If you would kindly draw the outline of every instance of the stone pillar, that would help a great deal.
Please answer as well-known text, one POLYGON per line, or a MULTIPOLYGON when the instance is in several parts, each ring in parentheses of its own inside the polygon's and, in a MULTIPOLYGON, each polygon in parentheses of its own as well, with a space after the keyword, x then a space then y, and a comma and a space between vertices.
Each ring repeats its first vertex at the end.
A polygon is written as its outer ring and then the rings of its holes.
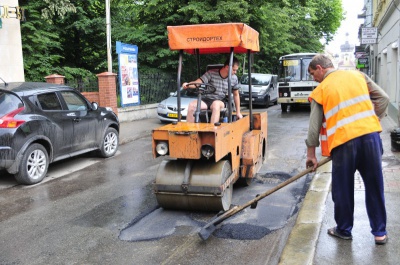
POLYGON ((65 83, 64 78, 66 77, 61 75, 55 74, 50 75, 45 77, 47 83, 58 84, 63 84, 65 83))
POLYGON ((116 74, 109 72, 104 72, 97 75, 98 79, 99 91, 99 102, 100 106, 105 107, 111 107, 116 114, 118 115, 117 101, 116 88, 116 74))

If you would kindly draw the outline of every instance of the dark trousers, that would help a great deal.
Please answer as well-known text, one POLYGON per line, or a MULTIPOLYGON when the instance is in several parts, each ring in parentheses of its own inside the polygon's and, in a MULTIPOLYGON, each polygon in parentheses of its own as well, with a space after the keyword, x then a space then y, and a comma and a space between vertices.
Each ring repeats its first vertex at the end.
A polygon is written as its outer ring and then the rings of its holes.
POLYGON ((365 199, 366 207, 371 229, 371 233, 375 236, 382 236, 386 234, 386 221, 387 219, 385 206, 384 189, 382 167, 382 152, 383 154, 382 144, 379 133, 371 133, 351 140, 333 149, 331 153, 332 163, 332 197, 334 204, 334 215, 337 226, 337 230, 344 235, 350 235, 353 227, 354 213, 354 175, 357 169, 363 180, 365 188, 365 199))

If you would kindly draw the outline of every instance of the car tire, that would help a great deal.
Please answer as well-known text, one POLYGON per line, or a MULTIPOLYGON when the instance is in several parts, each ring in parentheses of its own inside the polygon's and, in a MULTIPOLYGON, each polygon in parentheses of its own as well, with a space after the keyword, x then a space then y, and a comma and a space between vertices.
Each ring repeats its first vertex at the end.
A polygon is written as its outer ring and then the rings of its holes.
POLYGON ((119 143, 119 135, 116 129, 109 127, 106 131, 103 138, 99 152, 100 156, 104 158, 108 158, 109 157, 114 156, 118 149, 119 143))
POLYGON ((38 183, 42 181, 46 175, 48 170, 49 164, 49 159, 47 151, 43 145, 36 143, 34 143, 27 148, 23 155, 21 162, 19 166, 19 172, 16 174, 14 176, 17 182, 20 184, 30 185, 38 183))
POLYGON ((288 104, 284 103, 281 103, 281 108, 282 112, 287 112, 288 108, 288 104))

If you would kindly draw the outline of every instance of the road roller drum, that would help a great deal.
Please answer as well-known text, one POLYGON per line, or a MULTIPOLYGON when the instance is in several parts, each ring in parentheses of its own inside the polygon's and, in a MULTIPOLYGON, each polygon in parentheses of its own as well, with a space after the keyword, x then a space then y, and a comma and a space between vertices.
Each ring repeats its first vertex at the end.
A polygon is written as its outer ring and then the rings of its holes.
POLYGON ((160 165, 157 173, 154 187, 157 200, 159 205, 166 209, 188 210, 207 211, 213 211, 228 210, 231 204, 233 187, 232 180, 232 169, 229 160, 222 160, 216 163, 212 161, 200 160, 164 160, 160 165))

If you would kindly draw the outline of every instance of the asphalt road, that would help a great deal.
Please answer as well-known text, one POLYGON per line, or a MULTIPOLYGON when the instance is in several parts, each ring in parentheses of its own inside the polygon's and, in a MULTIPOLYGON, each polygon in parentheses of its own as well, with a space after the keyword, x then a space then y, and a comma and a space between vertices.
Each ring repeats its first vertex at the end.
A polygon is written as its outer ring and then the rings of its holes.
MULTIPOLYGON (((248 209, 225 221, 207 241, 202 241, 197 234, 201 227, 213 217, 212 213, 166 211, 158 207, 151 187, 161 158, 153 159, 151 153, 151 140, 150 135, 122 145, 116 157, 103 160, 89 154, 50 165, 49 176, 42 183, 31 186, 16 185, 11 176, 1 172, 0 183, 0 264, 207 264, 276 264, 296 218, 297 212, 309 184, 310 176, 303 178, 260 201, 256 209, 248 209)), ((233 204, 242 204, 304 169, 306 148, 304 142, 307 133, 309 112, 307 109, 282 114, 279 106, 268 107, 268 148, 267 161, 250 187, 234 187, 233 204)), ((140 123, 151 122, 155 120, 144 120, 140 123)))

